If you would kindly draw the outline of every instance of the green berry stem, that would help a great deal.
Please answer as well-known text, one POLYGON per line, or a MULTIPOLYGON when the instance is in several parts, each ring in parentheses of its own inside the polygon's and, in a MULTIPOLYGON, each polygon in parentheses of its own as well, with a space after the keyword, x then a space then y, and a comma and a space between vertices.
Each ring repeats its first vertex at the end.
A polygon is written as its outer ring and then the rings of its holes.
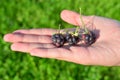
POLYGON ((78 33, 80 28, 81 27, 77 26, 74 34, 76 36, 78 36, 78 33))
POLYGON ((59 24, 58 33, 60 33, 61 25, 62 24, 59 24))
POLYGON ((88 30, 85 26, 84 22, 82 18, 81 11, 81 7, 80 10, 80 19, 82 23, 82 28, 85 29, 85 33, 88 33, 88 30))

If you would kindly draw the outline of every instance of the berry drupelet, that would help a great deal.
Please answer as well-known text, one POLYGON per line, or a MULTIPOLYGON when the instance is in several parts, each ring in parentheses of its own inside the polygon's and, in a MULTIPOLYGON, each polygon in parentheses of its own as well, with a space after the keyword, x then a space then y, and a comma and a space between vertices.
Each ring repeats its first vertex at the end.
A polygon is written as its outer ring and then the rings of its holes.
POLYGON ((55 33, 57 34, 52 35, 52 40, 53 44, 57 47, 59 47, 63 46, 65 42, 65 38, 63 34, 59 33, 55 33))

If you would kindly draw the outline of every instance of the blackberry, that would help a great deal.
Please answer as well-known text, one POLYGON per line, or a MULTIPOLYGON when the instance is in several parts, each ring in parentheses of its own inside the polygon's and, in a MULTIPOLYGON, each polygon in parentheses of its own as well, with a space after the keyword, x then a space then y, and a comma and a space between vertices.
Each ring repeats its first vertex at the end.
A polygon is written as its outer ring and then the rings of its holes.
POLYGON ((55 33, 57 34, 52 35, 52 41, 55 46, 59 47, 63 46, 65 42, 65 38, 63 34, 59 33, 55 33))
POLYGON ((69 45, 76 45, 78 43, 79 39, 77 36, 67 33, 66 36, 66 41, 67 41, 69 45))
POLYGON ((81 38, 82 42, 83 40, 86 45, 90 45, 94 43, 96 40, 96 36, 91 30, 89 33, 83 34, 79 34, 79 38, 80 40, 81 38))

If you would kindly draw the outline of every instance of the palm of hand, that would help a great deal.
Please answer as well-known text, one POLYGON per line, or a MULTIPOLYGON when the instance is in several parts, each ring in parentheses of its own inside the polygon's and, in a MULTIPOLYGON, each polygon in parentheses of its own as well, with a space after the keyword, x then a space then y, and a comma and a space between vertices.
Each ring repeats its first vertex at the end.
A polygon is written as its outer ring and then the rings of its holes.
MULTIPOLYGON (((13 43, 11 47, 12 49, 12 50, 24 52, 29 52, 31 55, 41 57, 51 58, 55 58, 60 60, 64 60, 81 64, 90 65, 100 65, 109 66, 116 65, 120 65, 120 44, 119 36, 120 38, 120 24, 116 21, 113 20, 95 16, 93 20, 93 23, 97 30, 99 30, 99 36, 95 43, 92 46, 86 47, 71 46, 68 50, 68 48, 57 48, 53 45, 51 44, 51 40, 50 36, 55 32, 55 30, 49 29, 41 29, 23 30, 19 30, 14 32, 16 33, 13 33, 5 35, 4 39, 9 42, 11 42, 13 43)), ((76 25, 81 25, 80 21, 79 14, 78 14, 74 12, 65 10, 61 14, 62 19, 69 23, 76 25)), ((86 23, 91 20, 92 17, 90 16, 83 16, 83 19, 85 23, 86 23)))

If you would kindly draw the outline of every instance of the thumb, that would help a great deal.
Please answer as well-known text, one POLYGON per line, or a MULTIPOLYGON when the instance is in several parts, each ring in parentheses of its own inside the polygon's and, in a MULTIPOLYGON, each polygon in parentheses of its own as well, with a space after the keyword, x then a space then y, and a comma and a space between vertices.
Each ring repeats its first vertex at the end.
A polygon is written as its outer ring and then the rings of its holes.
MULTIPOLYGON (((80 27, 82 24, 82 23, 80 19, 80 14, 77 13, 72 11, 67 10, 63 10, 61 13, 61 17, 63 21, 64 19, 64 21, 77 26, 79 25, 80 27)), ((82 16, 82 17, 84 24, 88 23, 92 18, 94 16, 82 16)))

